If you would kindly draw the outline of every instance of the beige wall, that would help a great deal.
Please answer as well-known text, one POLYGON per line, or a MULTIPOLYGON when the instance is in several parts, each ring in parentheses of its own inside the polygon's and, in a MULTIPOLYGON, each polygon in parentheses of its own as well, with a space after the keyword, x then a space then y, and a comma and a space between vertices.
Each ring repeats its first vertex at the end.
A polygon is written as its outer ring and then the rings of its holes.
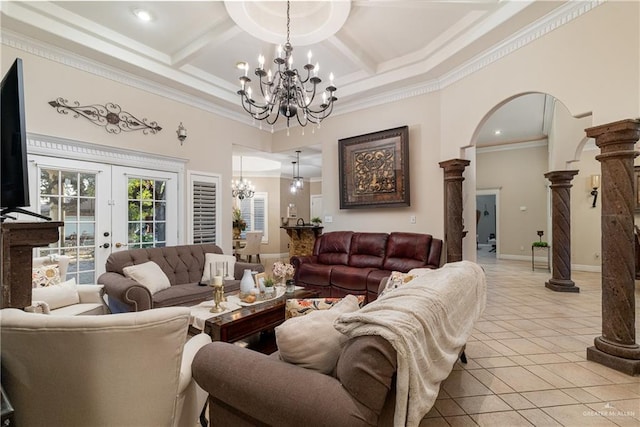
MULTIPOLYGON (((60 137, 188 159, 187 169, 218 173, 222 176, 223 200, 228 202, 228 209, 222 206, 222 223, 231 223, 231 146, 236 144, 278 152, 318 144, 323 147, 323 216, 333 215, 334 223, 324 223, 325 230, 392 231, 425 232, 443 238, 443 183, 438 161, 464 156, 463 147, 474 144, 476 132, 488 115, 502 103, 519 94, 535 91, 551 94, 563 103, 572 116, 592 112, 591 122, 595 125, 640 115, 640 40, 638 36, 640 4, 636 2, 608 2, 439 91, 404 99, 356 112, 331 116, 316 133, 307 132, 303 137, 296 128, 288 138, 285 131, 271 134, 162 97, 5 46, 2 50, 2 71, 6 69, 17 55, 25 60, 28 131, 60 137), (410 154, 411 207, 368 210, 340 210, 338 184, 338 139, 409 125, 410 154), (58 114, 46 102, 60 96, 83 103, 116 102, 135 115, 157 121, 165 130, 156 135, 143 135, 138 132, 109 135, 103 129, 84 120, 58 114), (190 134, 182 147, 176 139, 175 130, 181 120, 190 134), (410 215, 417 216, 417 224, 409 224, 410 215)), ((475 163, 464 173, 465 223, 470 235, 475 235, 475 163)), ((475 239, 465 239, 465 259, 475 259, 475 239)), ((537 180, 522 183, 521 193, 539 192, 537 180)), ((287 183, 280 182, 280 211, 286 206, 287 183)), ((532 242, 529 231, 513 245, 519 253, 519 246, 532 242)), ((228 252, 231 247, 231 228, 223 236, 223 249, 228 252)), ((308 218, 308 202, 297 204, 301 216, 308 218)), ((568 160, 556 155, 554 163, 568 160)), ((576 147, 566 150, 564 146, 561 153, 574 152, 576 147)), ((287 246, 281 237, 280 248, 287 246)), ((528 200, 521 203, 533 208, 528 200)), ((560 143, 575 144, 574 140, 560 143)))
MULTIPOLYGON (((189 160, 185 169, 220 174, 222 178, 221 186, 223 193, 221 210, 222 214, 222 224, 231 224, 231 203, 232 145, 258 141, 264 145, 270 145, 270 134, 242 124, 172 100, 73 68, 3 45, 1 66, 3 75, 17 56, 23 59, 25 83, 26 123, 28 132, 131 150, 189 160), (62 96, 70 102, 77 101, 82 104, 102 104, 113 102, 140 119, 146 118, 150 121, 156 121, 163 129, 159 133, 146 135, 139 131, 121 133, 116 135, 107 133, 103 127, 94 125, 87 120, 57 113, 47 102, 62 96), (182 146, 179 142, 175 132, 181 120, 188 131, 188 137, 182 146)), ((231 253, 231 227, 223 228, 221 245, 226 253, 231 253)), ((179 230, 182 242, 186 235, 186 224, 182 223, 179 230)), ((179 194, 186 203, 185 187, 179 189, 179 194)))
POLYGON ((594 158, 599 154, 599 149, 591 149, 583 151, 579 162, 572 164, 572 168, 580 171, 572 180, 571 197, 571 261, 575 269, 590 270, 599 270, 601 263, 601 211, 602 193, 598 195, 596 208, 592 208, 593 198, 590 194, 591 190, 591 175, 596 174, 600 175, 600 162, 594 158))
POLYGON ((304 137, 294 130, 288 138, 285 132, 277 133, 274 138, 274 151, 290 149, 303 144, 307 145, 322 144, 323 170, 322 182, 323 216, 333 216, 333 223, 323 222, 324 231, 346 230, 363 231, 405 231, 429 233, 439 238, 443 238, 443 216, 442 207, 443 195, 442 172, 437 164, 440 159, 439 148, 440 121, 439 108, 439 93, 432 93, 348 114, 338 115, 322 123, 322 128, 314 133, 306 132, 304 137), (345 138, 397 127, 405 125, 409 127, 410 176, 411 194, 411 207, 405 208, 353 209, 341 210, 339 201, 338 140, 345 138), (411 225, 409 221, 411 215, 417 215, 417 223, 411 225))
POLYGON ((537 230, 545 230, 545 241, 549 235, 547 228, 547 180, 543 177, 547 169, 547 146, 529 148, 515 149, 476 153, 477 189, 499 189, 499 221, 497 225, 498 255, 505 258, 514 257, 526 257, 531 255, 531 242, 538 240, 537 230))
MULTIPOLYGON (((640 2, 606 2, 593 10, 504 57, 488 66, 443 89, 441 96, 442 159, 461 156, 461 147, 475 143, 476 132, 492 111, 514 96, 529 92, 542 92, 552 95, 562 102, 574 116, 592 112, 592 125, 604 124, 613 121, 640 116, 640 38, 638 34, 640 11, 640 2)), ((475 199, 471 198, 472 206, 465 205, 465 224, 470 224, 470 235, 475 235, 475 199)), ((475 259, 475 243, 472 238, 464 241, 464 258, 475 259)), ((476 186, 475 177, 470 174, 465 174, 464 192, 473 192, 476 186)), ((576 146, 567 152, 576 152, 576 146)))

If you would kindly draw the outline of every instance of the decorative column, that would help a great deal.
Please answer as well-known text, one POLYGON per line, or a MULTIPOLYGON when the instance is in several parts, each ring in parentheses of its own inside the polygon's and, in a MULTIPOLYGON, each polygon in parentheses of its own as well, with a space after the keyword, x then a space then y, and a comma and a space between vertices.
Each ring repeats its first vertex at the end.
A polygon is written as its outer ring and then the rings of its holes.
POLYGON ((601 219, 602 235, 601 239, 602 265, 602 336, 595 338, 593 347, 587 348, 587 359, 602 364, 630 375, 640 375, 640 346, 636 343, 635 328, 635 280, 634 227, 635 187, 633 179, 634 173, 634 158, 639 154, 633 146, 640 137, 640 119, 628 119, 586 129, 586 135, 594 139, 601 152, 596 158, 601 164, 602 186, 601 219))
POLYGON ((576 170, 551 171, 544 175, 551 183, 550 187, 552 192, 552 243, 551 247, 552 253, 552 278, 544 284, 546 287, 554 291, 563 292, 579 292, 579 289, 571 279, 571 241, 570 194, 571 182, 573 178, 580 171, 576 170))
POLYGON ((470 164, 470 160, 458 159, 452 159, 438 163, 444 169, 445 233, 446 257, 446 263, 462 261, 463 217, 463 208, 462 185, 464 178, 462 175, 466 167, 470 164))

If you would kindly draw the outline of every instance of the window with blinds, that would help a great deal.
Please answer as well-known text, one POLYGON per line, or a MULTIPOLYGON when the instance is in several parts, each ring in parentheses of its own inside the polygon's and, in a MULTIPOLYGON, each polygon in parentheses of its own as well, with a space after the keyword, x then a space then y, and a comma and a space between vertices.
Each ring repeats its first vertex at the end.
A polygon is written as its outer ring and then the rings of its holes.
POLYGON ((212 181, 210 182, 194 179, 192 182, 192 235, 194 244, 216 243, 217 221, 216 205, 217 197, 217 183, 212 181))
POLYGON ((244 238, 247 231, 263 231, 263 241, 264 243, 268 242, 267 211, 268 194, 256 192, 253 198, 240 200, 240 208, 242 213, 242 217, 247 224, 247 228, 242 232, 241 237, 244 238))

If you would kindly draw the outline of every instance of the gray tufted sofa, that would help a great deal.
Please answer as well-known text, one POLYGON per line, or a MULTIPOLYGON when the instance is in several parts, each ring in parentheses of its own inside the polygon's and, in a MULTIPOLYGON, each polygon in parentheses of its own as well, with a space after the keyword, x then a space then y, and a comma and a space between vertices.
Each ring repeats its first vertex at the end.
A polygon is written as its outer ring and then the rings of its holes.
MULTIPOLYGON (((158 248, 134 249, 111 253, 106 262, 106 272, 98 278, 98 283, 103 285, 109 301, 109 307, 113 313, 147 310, 153 308, 175 306, 190 306, 211 298, 212 294, 210 287, 198 285, 202 277, 205 261, 205 253, 213 253, 222 254, 221 248, 213 244, 196 244, 158 248), (152 295, 148 289, 123 274, 123 267, 140 264, 151 261, 159 265, 169 279, 171 286, 152 295)), ((244 269, 250 269, 254 271, 263 272, 264 268, 261 264, 241 262, 235 262, 234 274, 235 278, 241 278, 244 269)), ((225 291, 231 291, 239 289, 239 280, 225 281, 225 291)))

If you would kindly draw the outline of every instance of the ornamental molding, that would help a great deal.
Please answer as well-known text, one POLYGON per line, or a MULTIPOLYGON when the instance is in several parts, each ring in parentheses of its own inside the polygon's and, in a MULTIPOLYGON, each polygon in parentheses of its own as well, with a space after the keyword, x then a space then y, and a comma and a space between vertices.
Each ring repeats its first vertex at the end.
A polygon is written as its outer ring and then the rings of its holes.
POLYGON ((29 154, 94 162, 170 172, 184 173, 187 160, 178 158, 157 155, 105 146, 62 138, 28 133, 27 138, 27 150, 29 154))
MULTIPOLYGON (((507 39, 440 77, 409 87, 385 92, 374 96, 362 98, 356 101, 336 105, 333 115, 340 115, 441 90, 470 75, 487 67, 495 62, 605 3, 608 0, 594 0, 590 1, 575 1, 569 2, 531 24, 507 39)), ((83 71, 194 107, 247 125, 259 126, 244 114, 221 107, 196 96, 158 84, 74 54, 19 34, 2 29, 0 33, 0 42, 4 45, 83 71)), ((270 131, 272 127, 266 127, 262 130, 270 131)))

